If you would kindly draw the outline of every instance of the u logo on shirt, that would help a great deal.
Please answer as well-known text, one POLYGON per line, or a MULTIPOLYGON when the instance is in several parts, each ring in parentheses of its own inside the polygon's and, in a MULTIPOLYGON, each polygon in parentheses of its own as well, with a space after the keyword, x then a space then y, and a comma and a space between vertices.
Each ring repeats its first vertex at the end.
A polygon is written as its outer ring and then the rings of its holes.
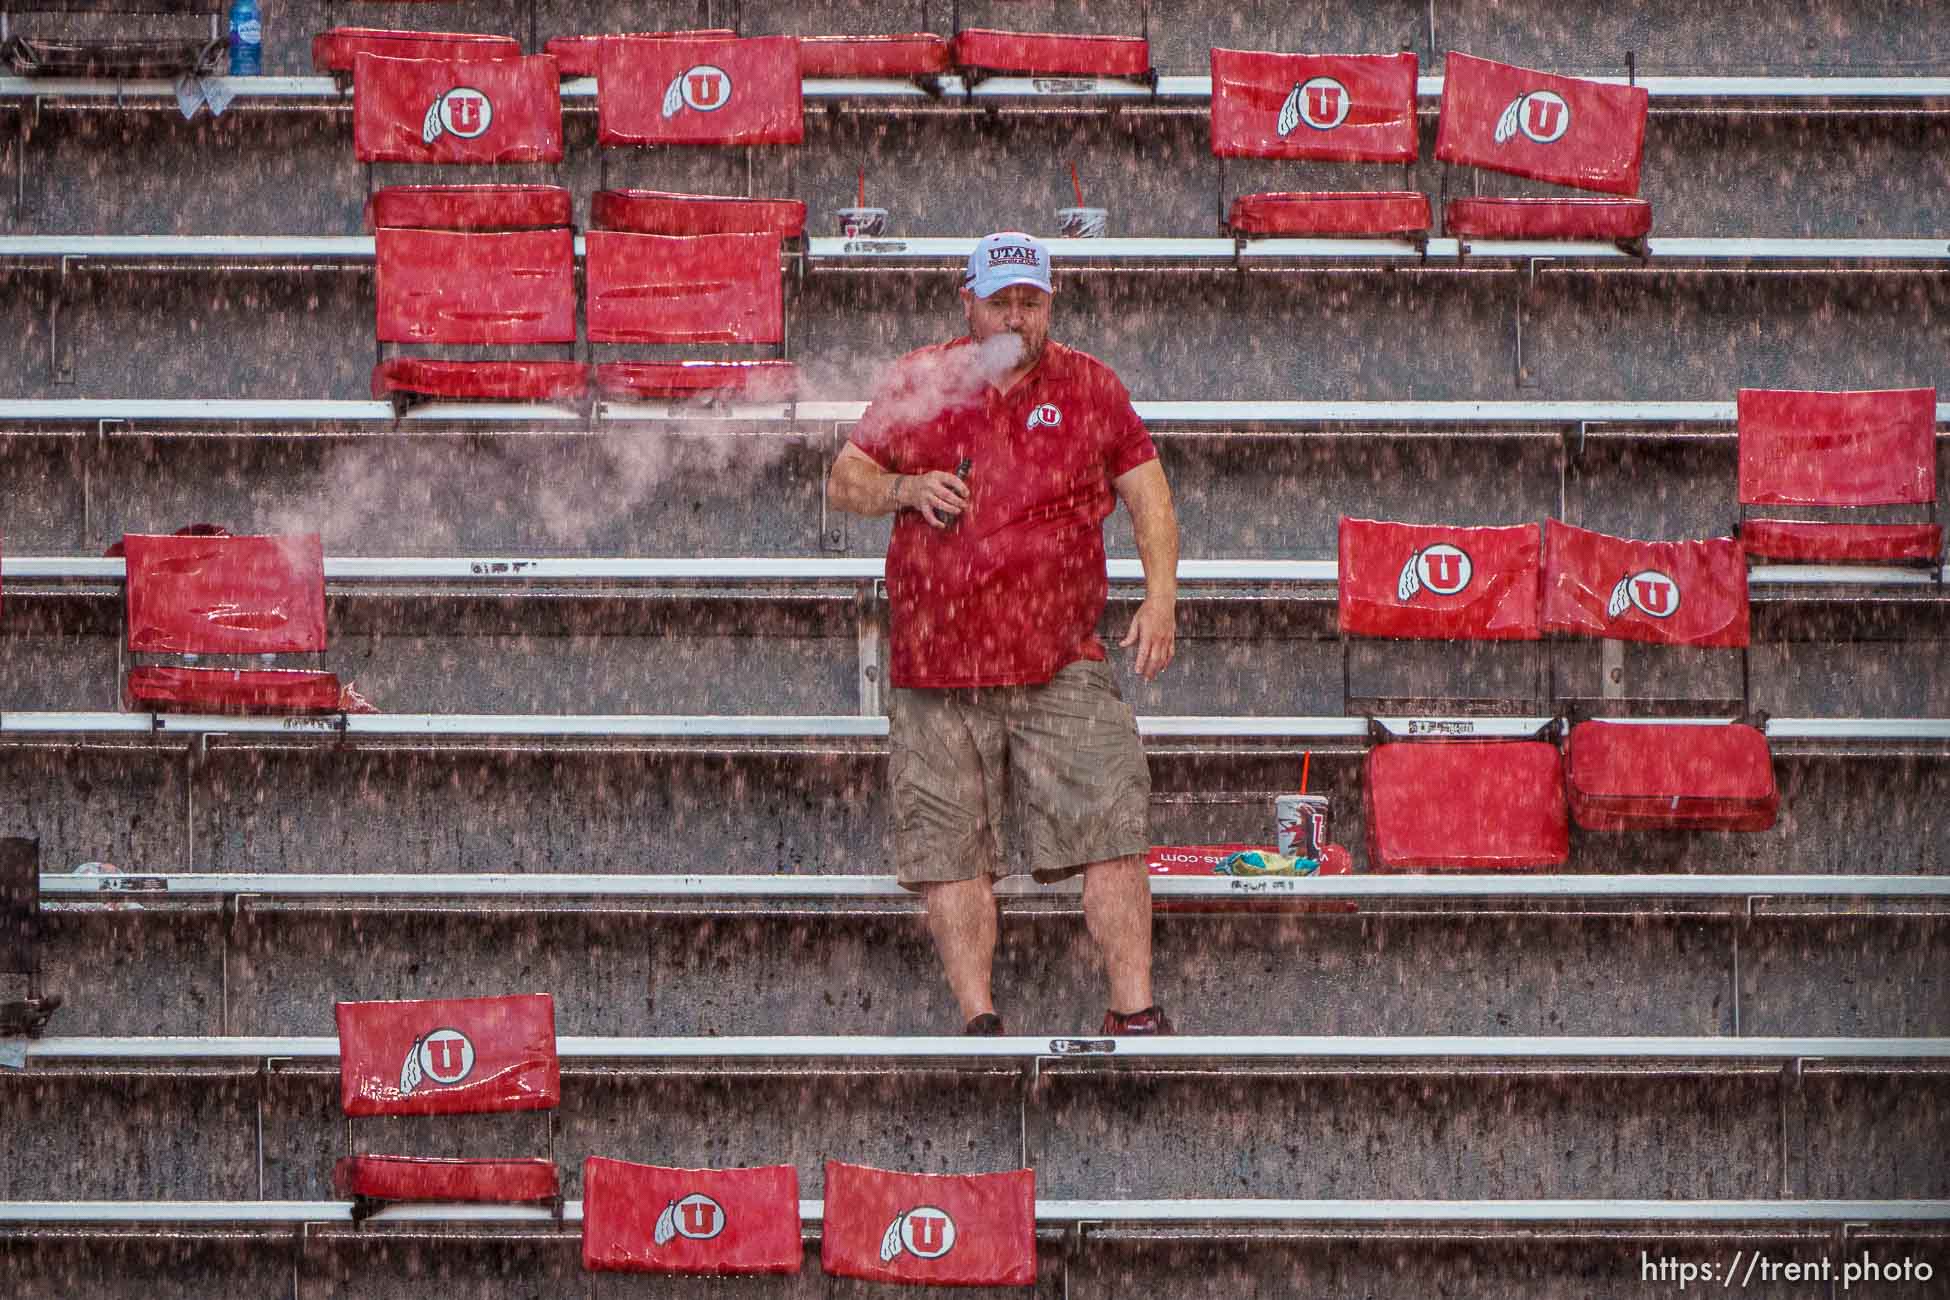
POLYGON ((1062 424, 1062 413, 1055 404, 1045 403, 1035 407, 1028 417, 1025 426, 1026 431, 1034 431, 1039 428, 1059 429, 1062 424))

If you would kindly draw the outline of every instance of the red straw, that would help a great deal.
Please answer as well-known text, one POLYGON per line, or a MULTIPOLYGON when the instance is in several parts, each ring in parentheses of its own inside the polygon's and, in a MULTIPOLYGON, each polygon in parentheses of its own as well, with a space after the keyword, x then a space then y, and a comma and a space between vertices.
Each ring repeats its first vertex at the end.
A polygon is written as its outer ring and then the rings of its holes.
POLYGON ((1070 175, 1072 182, 1076 206, 1083 207, 1083 200, 1076 166, 1073 161, 1070 165, 1070 175))
POLYGON ((863 167, 858 170, 858 176, 857 201, 856 206, 861 207, 865 207, 864 196, 864 169, 863 167))
POLYGON ((1303 765, 1299 793, 1304 795, 1307 791, 1311 754, 1310 750, 1303 753, 1303 765))

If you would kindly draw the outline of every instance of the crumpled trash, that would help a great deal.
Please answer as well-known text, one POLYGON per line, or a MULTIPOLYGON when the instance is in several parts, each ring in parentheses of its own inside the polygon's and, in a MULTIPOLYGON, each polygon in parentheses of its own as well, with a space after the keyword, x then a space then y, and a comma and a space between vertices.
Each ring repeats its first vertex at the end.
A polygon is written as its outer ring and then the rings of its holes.
POLYGON ((193 72, 185 73, 176 80, 173 87, 178 106, 186 120, 193 120, 200 108, 207 106, 213 118, 221 115, 235 97, 235 90, 224 77, 200 76, 193 72))
POLYGON ((339 704, 339 710, 344 713, 353 714, 376 714, 381 711, 357 690, 356 681, 345 683, 342 688, 339 704))
POLYGON ((1323 850, 1319 859, 1299 856, 1285 856, 1261 848, 1233 852, 1214 867, 1215 874, 1242 877, 1331 875, 1352 874, 1352 860, 1347 848, 1338 844, 1330 844, 1323 850))

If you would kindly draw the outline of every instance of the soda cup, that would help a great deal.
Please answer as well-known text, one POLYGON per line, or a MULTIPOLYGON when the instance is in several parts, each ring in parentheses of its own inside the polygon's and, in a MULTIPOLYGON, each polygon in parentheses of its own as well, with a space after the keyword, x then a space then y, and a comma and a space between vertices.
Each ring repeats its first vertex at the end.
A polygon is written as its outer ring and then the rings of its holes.
POLYGON ((1285 794, 1275 797, 1276 849, 1281 856, 1308 858, 1318 862, 1330 843, 1329 799, 1324 795, 1312 794, 1285 794))
POLYGON ((1056 213, 1059 238, 1101 238, 1106 235, 1108 214, 1107 209, 1080 206, 1058 209, 1056 213))
POLYGON ((878 238, 885 232, 888 214, 886 208, 860 206, 837 209, 837 217, 842 236, 846 238, 878 238))

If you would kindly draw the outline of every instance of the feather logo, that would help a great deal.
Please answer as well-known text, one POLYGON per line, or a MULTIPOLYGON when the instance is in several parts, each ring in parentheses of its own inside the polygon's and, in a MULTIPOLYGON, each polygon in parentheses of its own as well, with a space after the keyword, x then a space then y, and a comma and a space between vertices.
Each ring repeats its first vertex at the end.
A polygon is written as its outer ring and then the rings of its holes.
POLYGON ((1630 591, 1632 578, 1628 575, 1617 582, 1612 591, 1607 606, 1607 619, 1615 619, 1632 605, 1630 591))
POLYGON ((447 1085, 458 1084, 470 1074, 475 1061, 475 1049, 467 1036, 452 1028, 439 1028, 431 1031, 414 1042, 402 1065, 400 1077, 400 1096, 409 1096, 429 1080, 436 1084, 447 1085))
POLYGON ((1398 581, 1397 597, 1400 602, 1408 602, 1421 590, 1421 581, 1418 570, 1418 564, 1423 553, 1419 550, 1412 553, 1402 568, 1398 581))
POLYGON ((689 67, 673 79, 663 95, 662 116, 667 120, 686 108, 701 112, 717 111, 728 103, 732 94, 732 79, 721 67, 706 64, 689 67))
POLYGON ((493 116, 492 104, 486 94, 474 88, 462 86, 450 89, 435 99, 422 121, 422 142, 430 145, 444 133, 450 133, 462 139, 475 139, 487 131, 493 116))
POLYGON ((1501 145, 1513 138, 1519 132, 1519 116, 1525 97, 1519 96, 1508 104, 1499 116, 1493 135, 1494 143, 1501 145))
POLYGON ((957 1241, 957 1229, 951 1216, 937 1207, 924 1205, 915 1207, 896 1216, 883 1235, 880 1250, 881 1262, 891 1262, 904 1251, 922 1259, 936 1259, 948 1253, 957 1241))
POLYGON ((653 1241, 656 1246, 664 1246, 676 1235, 676 1216, 677 1200, 671 1200, 664 1208, 656 1222, 653 1235, 653 1241))
POLYGON ((902 1231, 908 1216, 907 1212, 896 1216, 884 1233, 878 1254, 882 1262, 889 1262, 896 1258, 903 1251, 902 1231))
POLYGON ((1278 114, 1277 127, 1277 134, 1283 138, 1290 134, 1299 124, 1301 116, 1302 83, 1295 83, 1292 89, 1286 97, 1278 114))

